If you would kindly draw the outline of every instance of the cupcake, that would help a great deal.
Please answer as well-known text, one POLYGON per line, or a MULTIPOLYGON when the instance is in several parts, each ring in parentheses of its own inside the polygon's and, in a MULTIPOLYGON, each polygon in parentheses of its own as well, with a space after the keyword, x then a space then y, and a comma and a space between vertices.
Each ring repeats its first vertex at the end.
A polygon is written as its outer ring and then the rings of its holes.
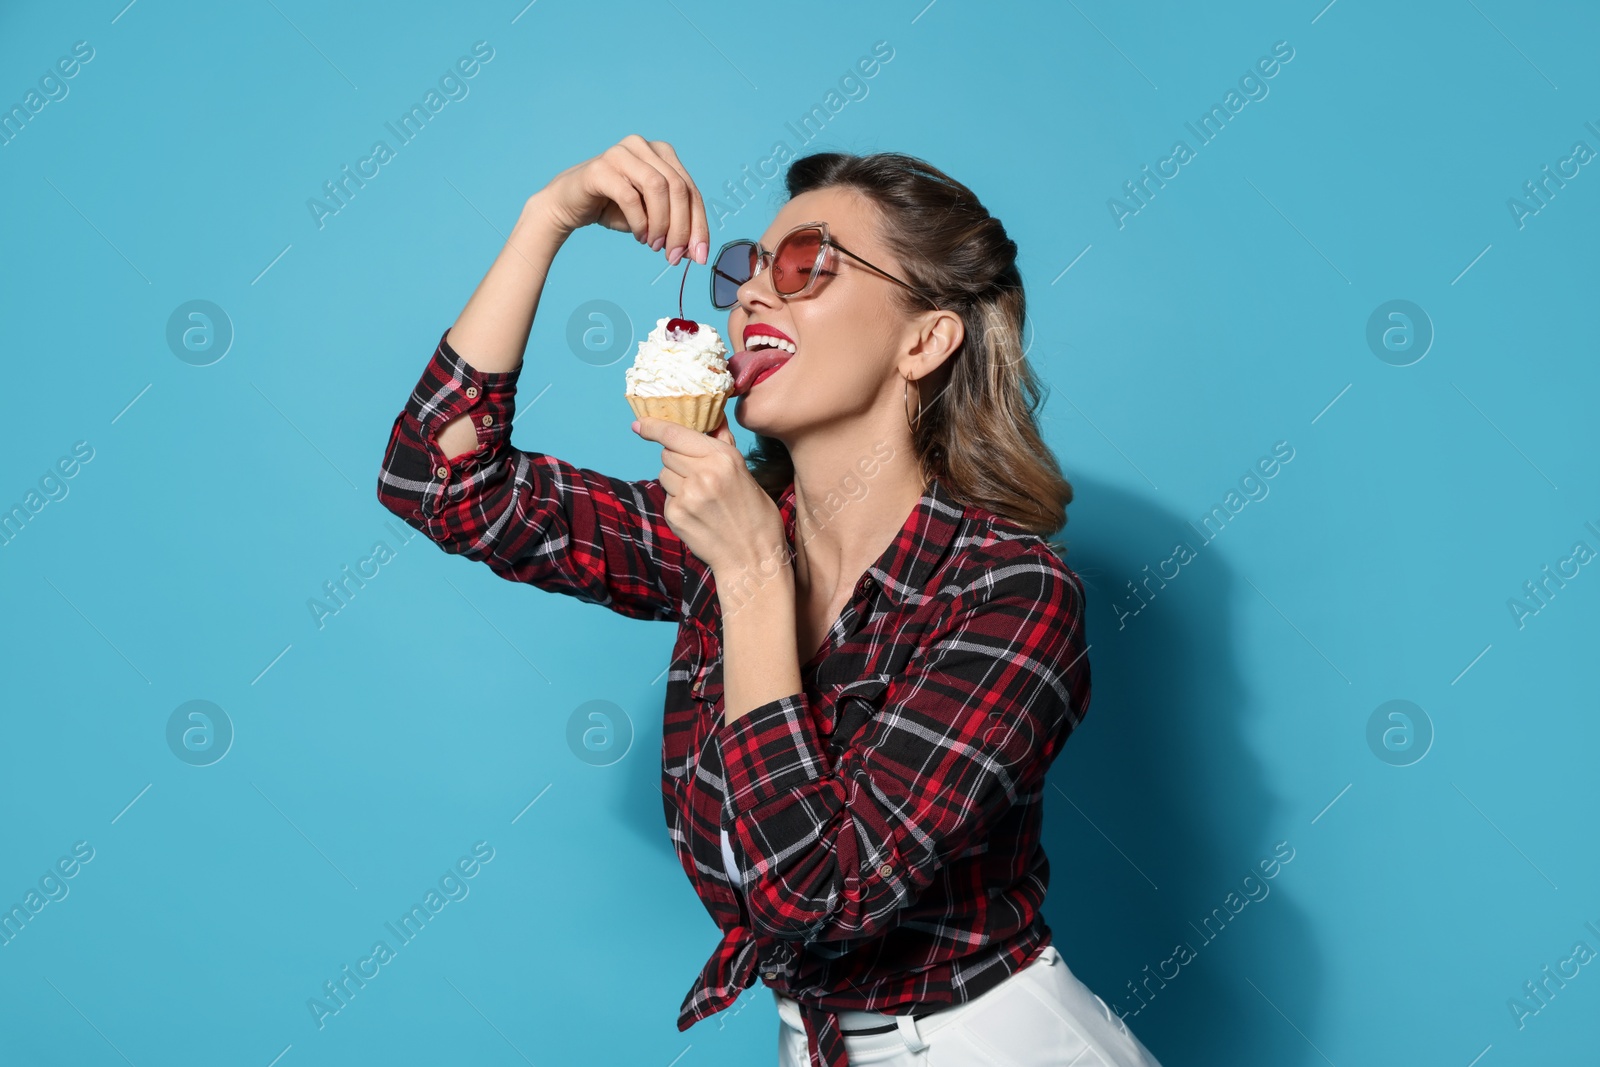
POLYGON ((713 432, 723 421, 725 403, 734 383, 726 361, 727 349, 714 327, 681 318, 662 318, 640 345, 632 367, 626 371, 626 399, 637 417, 661 417, 700 432, 713 432))

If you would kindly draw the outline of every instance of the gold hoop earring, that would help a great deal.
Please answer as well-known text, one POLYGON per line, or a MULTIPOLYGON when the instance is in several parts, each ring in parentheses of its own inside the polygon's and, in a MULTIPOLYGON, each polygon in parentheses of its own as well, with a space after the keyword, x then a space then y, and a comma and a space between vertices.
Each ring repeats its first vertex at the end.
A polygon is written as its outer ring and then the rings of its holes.
POLYGON ((913 432, 917 430, 922 412, 922 404, 919 385, 917 411, 915 418, 910 415, 909 406, 909 387, 912 381, 909 377, 904 377, 905 386, 903 394, 908 417, 908 425, 913 432))

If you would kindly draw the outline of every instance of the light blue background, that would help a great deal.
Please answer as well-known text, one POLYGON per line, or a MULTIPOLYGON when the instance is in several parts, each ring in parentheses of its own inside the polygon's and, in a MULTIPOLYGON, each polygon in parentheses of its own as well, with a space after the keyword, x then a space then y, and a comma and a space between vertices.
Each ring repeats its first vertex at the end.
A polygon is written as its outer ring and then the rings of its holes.
MULTIPOLYGON (((1506 203, 1581 140, 1600 150, 1593 6, 1461 2, 997 5, 958 0, 759 7, 673 2, 325 5, 279 0, 223 5, 111 1, 0 12, 0 103, 9 108, 80 39, 95 55, 0 153, 7 395, 0 506, 9 510, 80 440, 95 454, 0 552, 5 627, 0 904, 17 903, 76 841, 95 855, 0 953, 0 1061, 10 1064, 622 1063, 660 1067, 772 1062, 778 1021, 767 989, 681 1034, 677 1008, 718 936, 670 851, 657 788, 662 676, 674 632, 496 578, 415 538, 319 630, 306 603, 390 534, 374 484, 391 423, 436 343, 493 259, 522 202, 554 174, 633 132, 671 141, 708 196, 786 139, 794 149, 901 150, 925 157, 973 187, 1020 243, 1048 439, 1078 490, 1065 537, 1088 592, 1094 703, 1050 776, 1048 920, 1073 971, 1122 1011, 1140 1006, 1129 985, 1187 940, 1198 954, 1129 1022, 1165 1064, 1571 1063, 1600 1042, 1600 965, 1585 966, 1519 1028, 1508 1002, 1600 928, 1595 661, 1600 575, 1586 566, 1520 628, 1507 603, 1600 526, 1595 456, 1597 165, 1589 164, 1520 228, 1506 203), (456 99, 320 229, 305 206, 479 40, 495 53, 456 99), (320 1031, 306 1006, 479 840, 495 858, 320 1031), (1106 206, 1282 40, 1294 59, 1122 229, 1106 206), (237 733, 224 759, 204 768, 179 761, 164 736, 173 709, 197 698, 222 706, 237 733), (169 315, 195 298, 221 305, 237 333, 225 358, 206 367, 180 361, 164 340, 169 315), (1367 346, 1368 316, 1393 298, 1420 304, 1437 334, 1424 359, 1395 367, 1367 346), (597 768, 567 747, 568 717, 586 700, 615 702, 635 730, 625 757, 597 768), (1388 700, 1414 701, 1432 728, 1426 756, 1396 767, 1368 745, 1368 720, 1388 700), (787 129, 881 40, 894 55, 808 146, 787 129), (1209 545, 1190 527, 1281 440, 1295 455, 1209 545), (1282 841, 1295 855, 1209 944, 1196 929, 1282 841), (1198 556, 1121 628, 1114 604, 1182 539, 1198 556)), ((628 433, 620 361, 597 367, 567 346, 568 316, 587 300, 616 302, 640 332, 676 309, 678 272, 619 232, 577 233, 558 257, 529 344, 515 443, 623 477, 653 477, 659 450, 628 433)), ((781 199, 775 181, 712 238, 760 234, 781 199)), ((717 324, 695 266, 684 310, 717 324)))

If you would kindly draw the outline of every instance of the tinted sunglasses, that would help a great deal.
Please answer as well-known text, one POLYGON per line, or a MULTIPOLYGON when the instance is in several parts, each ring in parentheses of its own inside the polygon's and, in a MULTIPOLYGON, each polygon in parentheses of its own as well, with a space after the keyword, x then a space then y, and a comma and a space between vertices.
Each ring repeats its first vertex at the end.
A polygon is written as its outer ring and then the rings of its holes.
POLYGON ((800 225, 786 233, 771 252, 765 250, 757 242, 746 239, 733 240, 723 245, 711 262, 711 300, 715 309, 726 310, 738 304, 738 288, 770 266, 774 292, 785 298, 803 295, 813 289, 822 270, 826 250, 830 248, 856 261, 937 306, 936 302, 920 289, 886 272, 845 248, 830 236, 826 223, 818 221, 800 225))

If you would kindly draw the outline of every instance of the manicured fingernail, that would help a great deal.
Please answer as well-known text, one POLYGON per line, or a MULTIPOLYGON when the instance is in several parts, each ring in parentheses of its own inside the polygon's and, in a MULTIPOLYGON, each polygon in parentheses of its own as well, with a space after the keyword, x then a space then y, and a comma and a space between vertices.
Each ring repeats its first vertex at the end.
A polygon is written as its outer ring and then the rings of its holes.
POLYGON ((632 422, 631 426, 631 430, 637 434, 639 432, 640 424, 637 419, 632 422))
POLYGON ((659 237, 651 241, 650 246, 653 251, 660 251, 665 242, 665 236, 659 237))
POLYGON ((670 265, 675 265, 685 252, 687 246, 683 245, 679 245, 674 247, 668 254, 667 258, 670 265))
POLYGON ((703 265, 707 263, 708 251, 708 244, 705 240, 695 243, 694 250, 694 257, 697 262, 703 265))

